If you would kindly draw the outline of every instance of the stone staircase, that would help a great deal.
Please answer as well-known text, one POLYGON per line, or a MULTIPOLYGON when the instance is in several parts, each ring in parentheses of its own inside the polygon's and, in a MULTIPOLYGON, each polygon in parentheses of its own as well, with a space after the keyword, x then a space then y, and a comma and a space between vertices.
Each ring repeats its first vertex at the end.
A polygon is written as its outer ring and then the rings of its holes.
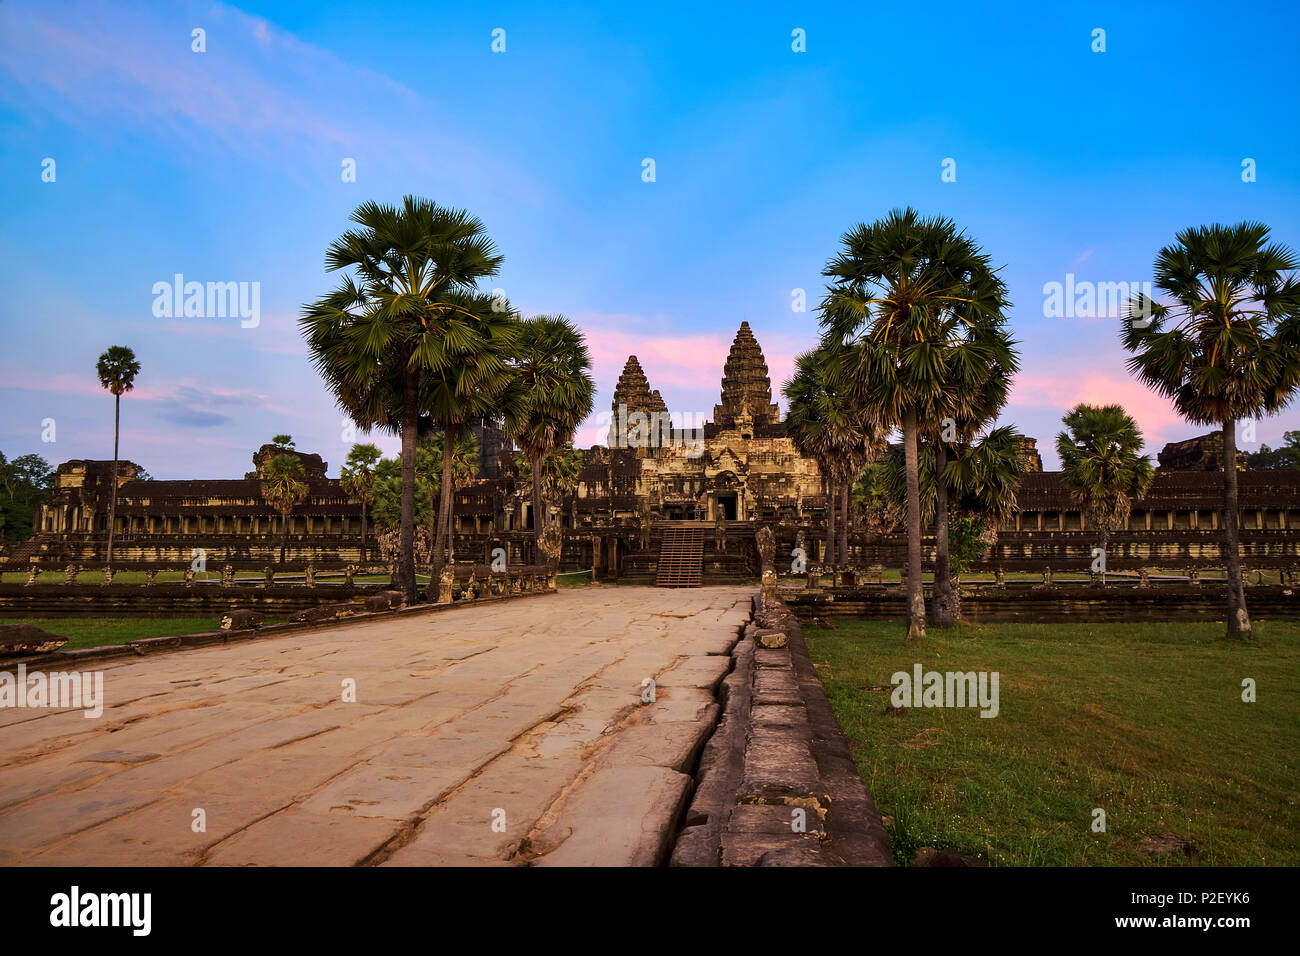
POLYGON ((687 527, 683 528, 668 528, 664 530, 657 570, 656 587, 697 587, 701 586, 704 543, 704 529, 687 527))

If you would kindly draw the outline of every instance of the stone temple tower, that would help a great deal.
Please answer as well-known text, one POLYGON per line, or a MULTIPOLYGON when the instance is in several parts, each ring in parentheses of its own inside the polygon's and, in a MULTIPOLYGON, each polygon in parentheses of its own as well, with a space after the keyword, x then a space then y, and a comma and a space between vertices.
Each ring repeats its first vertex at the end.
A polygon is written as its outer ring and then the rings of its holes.
POLYGON ((713 418, 715 426, 722 428, 743 428, 747 425, 769 427, 780 424, 779 408, 772 402, 770 378, 764 355, 746 320, 737 332, 724 367, 720 405, 715 406, 713 418))
POLYGON ((650 417, 657 414, 663 422, 667 421, 668 409, 658 390, 651 390, 646 376, 636 356, 632 355, 628 359, 615 387, 611 407, 611 423, 608 447, 621 447, 620 434, 628 435, 626 420, 637 413, 650 417))

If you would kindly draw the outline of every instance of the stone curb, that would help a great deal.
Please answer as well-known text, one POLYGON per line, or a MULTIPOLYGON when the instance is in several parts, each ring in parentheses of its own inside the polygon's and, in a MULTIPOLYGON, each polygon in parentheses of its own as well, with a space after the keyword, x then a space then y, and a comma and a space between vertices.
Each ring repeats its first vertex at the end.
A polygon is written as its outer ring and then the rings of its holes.
POLYGON ((764 604, 756 596, 754 619, 732 652, 734 667, 722 683, 723 716, 704 748, 696 774, 696 787, 670 860, 671 866, 892 866, 894 862, 887 832, 856 766, 807 651, 802 632, 792 611, 781 601, 764 604), (797 832, 791 824, 802 808, 805 828, 797 832))

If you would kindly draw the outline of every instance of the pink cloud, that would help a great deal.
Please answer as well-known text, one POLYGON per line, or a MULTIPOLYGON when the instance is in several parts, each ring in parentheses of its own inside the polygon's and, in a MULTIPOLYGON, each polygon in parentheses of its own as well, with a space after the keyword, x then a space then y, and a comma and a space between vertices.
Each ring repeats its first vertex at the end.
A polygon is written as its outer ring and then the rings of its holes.
POLYGON ((1172 438, 1171 432, 1187 430, 1188 425, 1168 401, 1134 379, 1109 375, 1103 372, 1081 370, 1076 374, 1047 376, 1021 373, 1015 377, 1005 417, 1013 417, 1016 409, 1052 409, 1062 415, 1076 404, 1083 403, 1096 405, 1119 404, 1136 420, 1143 433, 1147 450, 1157 449, 1172 438))

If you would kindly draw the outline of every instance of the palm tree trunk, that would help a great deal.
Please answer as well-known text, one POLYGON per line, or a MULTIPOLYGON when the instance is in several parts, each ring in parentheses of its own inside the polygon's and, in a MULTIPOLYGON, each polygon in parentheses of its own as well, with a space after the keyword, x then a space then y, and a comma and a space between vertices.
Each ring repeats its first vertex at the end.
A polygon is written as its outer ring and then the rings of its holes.
POLYGON ((956 608, 952 593, 952 561, 948 537, 948 485, 943 479, 944 470, 948 467, 948 451, 941 440, 934 443, 934 588, 930 600, 930 614, 938 627, 951 627, 956 617, 956 608))
POLYGON ((1239 550, 1238 519, 1238 486, 1236 464, 1235 420, 1229 419, 1223 423, 1224 513, 1223 527, 1224 535, 1224 556, 1227 569, 1228 615, 1227 632, 1229 637, 1250 638, 1252 633, 1242 581, 1239 550))
POLYGON ((834 484, 828 470, 825 476, 827 506, 826 511, 826 544, 824 552, 824 563, 831 564, 836 564, 835 504, 836 497, 834 484))
POLYGON ((915 408, 907 408, 902 417, 906 482, 907 516, 907 592, 908 622, 907 641, 925 637, 926 615, 922 577, 920 504, 918 458, 917 414, 915 408))
POLYGON ((282 566, 286 561, 287 540, 288 530, 287 523, 288 513, 281 513, 281 541, 279 562, 282 566))
POLYGON ((418 371, 408 364, 404 373, 404 407, 401 437, 401 507, 398 578, 408 604, 415 604, 417 597, 414 546, 415 504, 415 467, 418 420, 418 371))
POLYGON ((542 498, 541 469, 542 455, 532 459, 532 493, 535 539, 537 547, 537 563, 543 563, 540 545, 546 524, 546 505, 542 498))
POLYGON ((361 506, 361 537, 360 560, 363 565, 366 559, 367 510, 367 503, 362 499, 361 506))
POLYGON ((452 460, 457 428, 452 426, 444 426, 443 433, 442 469, 440 485, 440 502, 436 519, 437 523, 429 588, 430 600, 436 602, 441 572, 447 561, 445 554, 445 544, 449 535, 451 523, 452 495, 452 460))
POLYGON ((120 395, 115 395, 114 459, 113 464, 108 527, 107 562, 111 567, 113 557, 114 529, 115 521, 115 506, 117 491, 117 485, 119 446, 120 400, 120 395))
POLYGON ((849 561, 849 483, 846 481, 841 484, 840 491, 840 525, 839 529, 840 547, 839 563, 847 565, 849 561))

